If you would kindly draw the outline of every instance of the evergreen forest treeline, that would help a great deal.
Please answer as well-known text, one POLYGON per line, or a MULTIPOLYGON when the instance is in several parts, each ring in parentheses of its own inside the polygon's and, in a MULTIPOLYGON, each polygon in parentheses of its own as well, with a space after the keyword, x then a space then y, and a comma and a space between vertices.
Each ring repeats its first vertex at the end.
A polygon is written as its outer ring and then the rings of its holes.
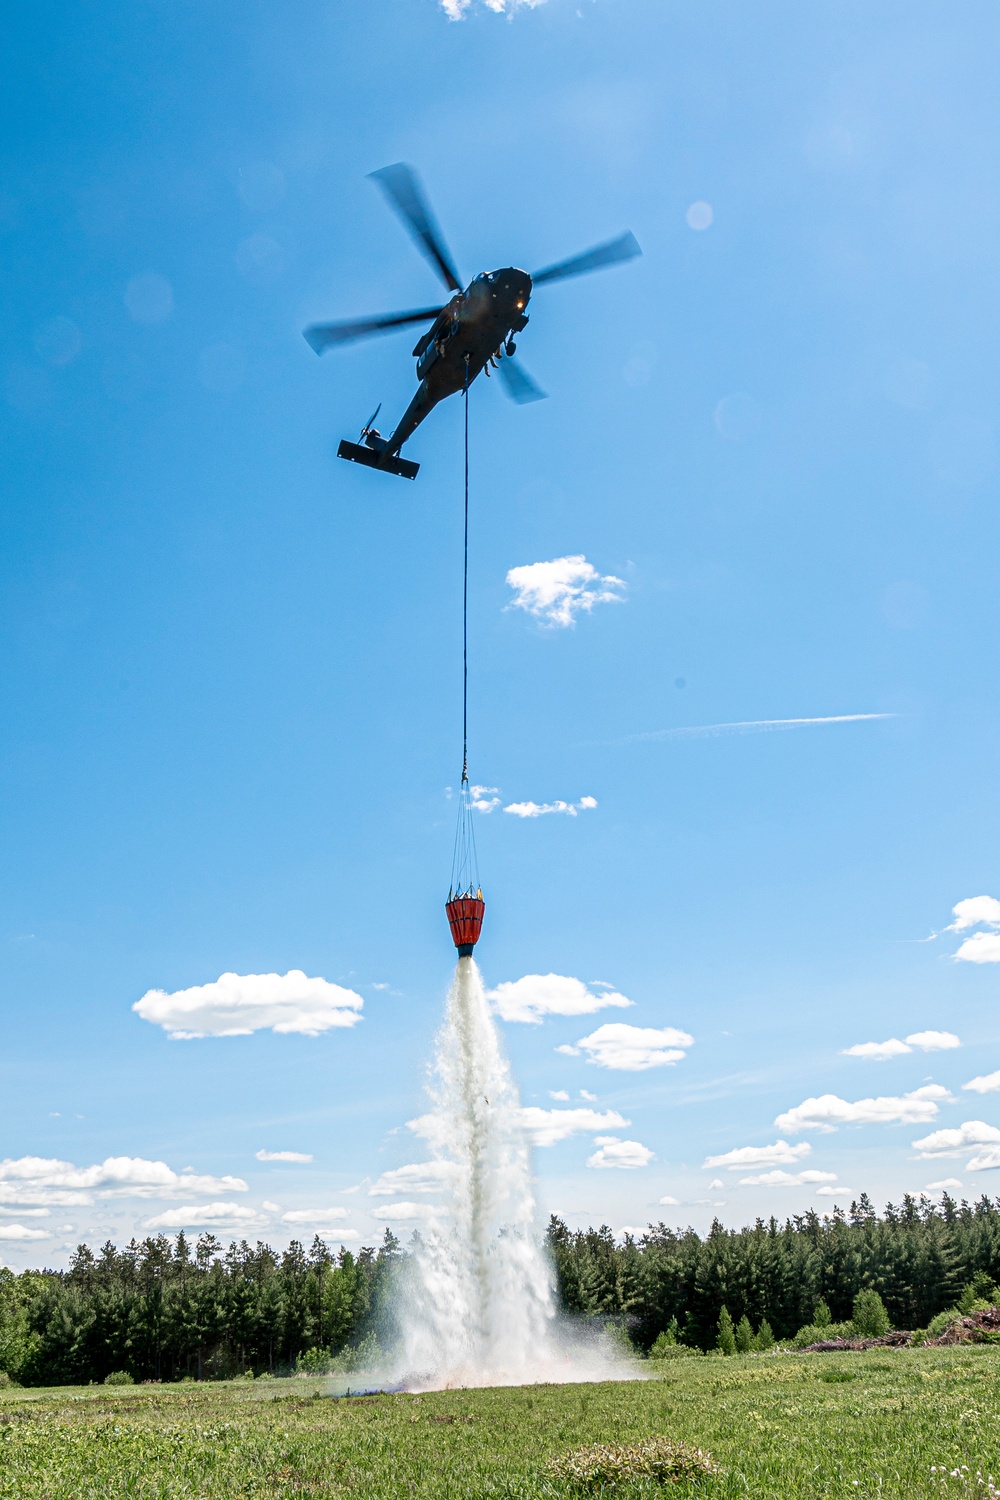
MULTIPOLYGON (((381 1247, 333 1255, 317 1235, 309 1251, 296 1241, 283 1253, 241 1242, 224 1249, 213 1235, 148 1238, 121 1251, 108 1242, 97 1255, 81 1244, 66 1271, 0 1271, 0 1375, 30 1386, 98 1382, 119 1371, 139 1381, 283 1373, 340 1357, 345 1369, 394 1342, 393 1291, 408 1256, 388 1229, 381 1247)), ((978 1275, 1000 1282, 1000 1199, 958 1203, 945 1193, 938 1204, 908 1196, 879 1216, 864 1194, 847 1212, 807 1213, 780 1223, 773 1218, 733 1232, 716 1221, 706 1236, 660 1224, 618 1243, 609 1227, 575 1232, 553 1216, 547 1233, 560 1302, 569 1315, 624 1326, 637 1347, 645 1351, 669 1328, 688 1345, 706 1351, 716 1346, 722 1311, 757 1328, 766 1320, 777 1339, 788 1339, 810 1322, 821 1300, 836 1322, 849 1319, 859 1291, 877 1290, 895 1328, 922 1329, 978 1275)))

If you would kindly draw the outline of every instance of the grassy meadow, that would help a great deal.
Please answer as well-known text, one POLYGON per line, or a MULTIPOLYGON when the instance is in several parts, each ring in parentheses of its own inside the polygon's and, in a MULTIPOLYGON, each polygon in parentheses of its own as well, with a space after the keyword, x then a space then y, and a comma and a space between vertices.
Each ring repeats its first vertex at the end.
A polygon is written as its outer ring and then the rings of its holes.
MULTIPOLYGON (((711 1450, 723 1473, 669 1490, 715 1497, 907 1497, 988 1494, 987 1475, 1000 1476, 1000 1348, 965 1347, 823 1355, 784 1354, 675 1360, 647 1366, 654 1378, 635 1382, 327 1398, 322 1380, 303 1379, 154 1386, 0 1390, 0 1497, 4 1500, 82 1500, 139 1497, 143 1500, 238 1500, 262 1497, 350 1496, 354 1500, 408 1497, 548 1497, 580 1493, 545 1474, 546 1460, 580 1444, 634 1442, 660 1433, 711 1450)), ((650 1480, 615 1488, 615 1495, 663 1494, 650 1480)))

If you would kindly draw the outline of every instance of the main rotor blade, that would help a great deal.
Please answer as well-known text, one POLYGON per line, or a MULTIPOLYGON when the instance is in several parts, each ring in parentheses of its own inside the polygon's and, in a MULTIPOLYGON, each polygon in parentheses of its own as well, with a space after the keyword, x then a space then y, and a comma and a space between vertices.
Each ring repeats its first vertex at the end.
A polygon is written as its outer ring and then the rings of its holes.
POLYGON ((326 349, 395 329, 404 325, 430 321, 443 310, 439 307, 435 307, 365 319, 314 325, 310 325, 303 332, 303 336, 317 354, 323 353, 326 349))
POLYGON ((442 234, 423 195, 419 181, 413 169, 405 163, 396 163, 368 175, 379 185, 423 252, 436 269, 449 290, 458 292, 462 289, 450 255, 444 243, 442 234))
POLYGON ((632 232, 627 232, 616 239, 605 243, 579 255, 548 267, 531 275, 534 285, 565 279, 629 260, 643 254, 640 247, 632 232))
POLYGON ((511 356, 505 356, 500 359, 498 367, 508 395, 519 404, 526 404, 548 398, 546 394, 511 356))

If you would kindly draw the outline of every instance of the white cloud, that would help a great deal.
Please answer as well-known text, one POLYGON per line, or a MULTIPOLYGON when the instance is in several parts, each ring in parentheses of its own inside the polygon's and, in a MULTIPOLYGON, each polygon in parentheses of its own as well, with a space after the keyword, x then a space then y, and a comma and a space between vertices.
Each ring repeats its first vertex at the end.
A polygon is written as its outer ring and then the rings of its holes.
POLYGON ((51 1236, 51 1231, 27 1227, 18 1223, 0 1225, 0 1241, 17 1242, 37 1241, 51 1236))
POLYGON ((560 1102, 569 1102, 570 1096, 568 1092, 564 1090, 549 1090, 549 1097, 560 1102))
POLYGON ((225 1202, 214 1202, 202 1205, 186 1205, 164 1211, 146 1221, 145 1228, 231 1228, 245 1229, 264 1226, 266 1219, 259 1211, 244 1205, 225 1202))
POLYGON ((952 1032, 929 1030, 908 1035, 905 1040, 911 1046, 926 1051, 952 1050, 961 1046, 960 1038, 952 1032))
POLYGON ((152 1198, 248 1191, 248 1184, 241 1179, 229 1176, 215 1177, 186 1171, 177 1173, 163 1162, 127 1157, 109 1157, 103 1163, 81 1168, 57 1159, 25 1157, 0 1161, 0 1203, 66 1206, 92 1203, 94 1198, 138 1197, 152 1198))
MULTIPOLYGON (((487 8, 497 14, 507 13, 512 14, 523 7, 530 9, 542 4, 545 0, 482 0, 487 8)), ((462 21, 473 0, 440 0, 442 8, 449 19, 455 21, 462 21)))
POLYGON ((369 1196, 393 1196, 399 1192, 426 1193, 438 1191, 454 1173, 453 1163, 446 1161, 432 1161, 405 1165, 383 1173, 369 1189, 369 1196))
POLYGON ((857 1196, 857 1190, 849 1187, 839 1185, 837 1186, 824 1186, 816 1189, 817 1195, 831 1197, 838 1197, 845 1202, 848 1197, 853 1198, 857 1196))
POLYGON ((585 1089, 579 1089, 579 1096, 589 1102, 597 1102, 598 1096, 585 1089))
POLYGON ((870 1060, 883 1061, 899 1055, 907 1054, 912 1051, 911 1047, 904 1042, 896 1038, 890 1038, 884 1042, 868 1042, 857 1044, 843 1050, 842 1055, 860 1057, 870 1060))
POLYGON ((751 1146, 733 1149, 725 1154, 707 1157, 703 1164, 704 1168, 725 1167, 732 1171, 743 1170, 749 1167, 763 1167, 793 1164, 812 1153, 812 1146, 807 1142, 802 1142, 794 1146, 780 1139, 773 1144, 760 1147, 751 1146))
POLYGON ((1000 928, 1000 900, 984 895, 959 901, 952 909, 955 920, 946 930, 957 932, 961 932, 978 925, 994 926, 1000 928))
POLYGON ((859 1057, 871 1060, 882 1061, 898 1056, 911 1053, 914 1047, 927 1051, 949 1050, 961 1046, 960 1039, 953 1033, 941 1031, 925 1031, 908 1035, 904 1041, 894 1037, 882 1042, 866 1042, 852 1046, 844 1050, 842 1055, 859 1057))
POLYGON ((603 576, 580 554, 513 568, 507 572, 506 582, 514 591, 515 596, 508 608, 519 608, 553 626, 567 627, 574 625, 577 614, 589 612, 599 603, 621 602, 626 585, 624 581, 611 575, 603 576))
POLYGON ((624 1071, 644 1071, 652 1068, 676 1063, 686 1055, 684 1048, 693 1045, 693 1038, 685 1032, 675 1028, 641 1028, 622 1023, 607 1023, 578 1041, 574 1050, 586 1053, 588 1062, 605 1068, 624 1071))
POLYGON ((790 1173, 781 1169, 776 1169, 768 1172, 739 1179, 739 1186, 791 1187, 835 1181, 838 1174, 811 1169, 795 1173, 790 1173))
POLYGON ((256 1159, 263 1162, 311 1163, 314 1159, 314 1155, 292 1151, 270 1151, 262 1149, 255 1153, 256 1159))
POLYGON ((7 1205, 0 1204, 0 1215, 14 1216, 28 1218, 47 1218, 51 1216, 51 1210, 46 1207, 30 1207, 7 1205))
POLYGON ((722 1179, 715 1178, 709 1183, 709 1190, 723 1190, 725 1185, 722 1179))
POLYGON ((185 1040, 205 1037, 247 1035, 261 1029, 314 1036, 334 1028, 351 1027, 359 1021, 364 999, 354 992, 320 978, 310 978, 298 969, 284 974, 239 975, 225 972, 217 981, 168 994, 161 990, 150 990, 131 1008, 145 1020, 163 1027, 172 1039, 185 1040))
POLYGON ((542 975, 528 974, 516 981, 503 982, 487 993, 487 997, 503 1020, 510 1022, 539 1023, 544 1015, 574 1016, 591 1014, 603 1008, 626 1008, 634 1003, 615 991, 595 993, 582 981, 576 978, 554 974, 542 975))
POLYGON ((956 960, 978 963, 989 963, 1000 962, 1000 932, 976 932, 966 939, 954 955, 956 960))
POLYGON ((479 785, 472 785, 469 789, 471 806, 476 810, 482 813, 490 813, 500 805, 499 788, 479 785))
POLYGON ((658 1200, 660 1206, 679 1206, 680 1200, 670 1195, 665 1195, 658 1200))
POLYGON ((830 1132, 841 1125, 883 1124, 890 1123, 916 1124, 927 1122, 935 1118, 938 1112, 938 1100, 951 1098, 948 1090, 932 1083, 899 1097, 881 1097, 847 1101, 832 1094, 809 1098, 799 1105, 777 1117, 775 1123, 779 1129, 792 1133, 808 1129, 830 1132))
POLYGON ((323 1227, 341 1223, 339 1222, 348 1217, 349 1211, 342 1207, 329 1207, 288 1211, 281 1215, 283 1224, 300 1225, 323 1227))
POLYGON ((1000 1168, 1000 1146, 986 1148, 975 1155, 966 1163, 966 1171, 971 1172, 1000 1168))
POLYGON ((1000 1070, 974 1078, 962 1085, 963 1089, 980 1093, 994 1092, 1000 1090, 1000 1070))
POLYGON ((911 1143, 922 1159, 963 1155, 969 1147, 1000 1143, 1000 1129, 981 1121, 966 1121, 956 1128, 940 1129, 911 1143))
POLYGON ((954 921, 944 930, 958 933, 967 932, 974 927, 983 926, 993 930, 973 933, 963 941, 954 956, 956 960, 978 963, 1000 962, 1000 901, 990 896, 983 895, 959 901, 953 908, 954 921))
POLYGON ((631 1122, 616 1111, 610 1110, 600 1112, 589 1108, 559 1109, 545 1109, 535 1106, 528 1106, 521 1109, 521 1122, 537 1147, 549 1146, 570 1138, 574 1134, 585 1132, 590 1133, 629 1126, 631 1122))
POLYGON ((586 1167, 598 1169, 634 1169, 646 1166, 654 1158, 654 1152, 637 1141, 623 1140, 614 1136, 597 1136, 594 1143, 599 1149, 587 1159, 586 1167))
POLYGON ((584 796, 575 804, 559 800, 549 803, 539 804, 533 801, 514 803, 504 806, 504 812, 526 820, 552 814, 560 814, 576 817, 580 811, 593 810, 599 805, 593 796, 584 796))
POLYGON ((433 1217, 436 1211, 430 1204, 423 1203, 403 1201, 398 1203, 381 1205, 370 1210, 370 1216, 381 1222, 391 1221, 410 1222, 427 1219, 433 1217))
POLYGON ((953 1189, 960 1189, 964 1186, 961 1180, 954 1178, 946 1178, 926 1185, 925 1191, 941 1191, 953 1189))

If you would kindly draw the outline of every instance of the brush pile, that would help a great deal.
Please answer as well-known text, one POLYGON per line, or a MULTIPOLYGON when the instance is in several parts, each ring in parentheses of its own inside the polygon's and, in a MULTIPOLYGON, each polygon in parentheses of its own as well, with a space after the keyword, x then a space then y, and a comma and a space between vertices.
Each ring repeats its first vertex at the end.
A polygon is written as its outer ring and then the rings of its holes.
POLYGON ((957 1317, 940 1335, 925 1341, 930 1346, 946 1346, 971 1343, 1000 1342, 1000 1307, 994 1306, 957 1317))

